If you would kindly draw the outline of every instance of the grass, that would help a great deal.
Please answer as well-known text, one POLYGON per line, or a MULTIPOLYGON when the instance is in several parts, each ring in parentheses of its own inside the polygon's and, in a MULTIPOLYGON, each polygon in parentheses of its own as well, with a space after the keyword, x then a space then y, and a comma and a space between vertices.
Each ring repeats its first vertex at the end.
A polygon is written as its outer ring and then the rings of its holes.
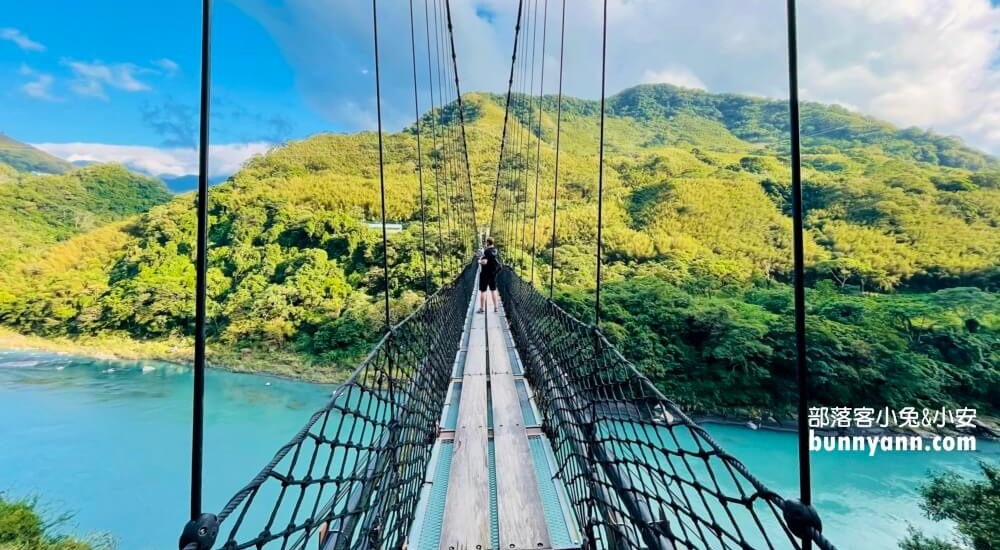
POLYGON ((58 535, 54 533, 57 528, 71 519, 70 515, 65 514, 59 515, 52 519, 46 518, 39 508, 37 500, 32 498, 16 500, 6 498, 0 492, 0 550, 109 550, 115 547, 109 536, 91 536, 83 539, 66 535, 58 535))

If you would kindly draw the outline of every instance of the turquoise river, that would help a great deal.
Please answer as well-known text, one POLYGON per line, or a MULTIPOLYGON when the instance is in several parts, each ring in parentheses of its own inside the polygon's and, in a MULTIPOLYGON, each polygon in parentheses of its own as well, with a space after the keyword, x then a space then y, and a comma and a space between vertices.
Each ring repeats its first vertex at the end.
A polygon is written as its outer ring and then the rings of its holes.
MULTIPOLYGON (((49 518, 70 512, 74 518, 58 528, 78 535, 111 534, 121 550, 173 550, 188 510, 188 482, 190 451, 191 369, 156 362, 112 362, 37 352, 0 351, 0 493, 13 498, 36 497, 49 518)), ((893 549, 911 524, 930 534, 947 535, 952 526, 929 521, 921 515, 917 487, 931 470, 951 469, 975 476, 979 460, 1000 461, 1000 445, 981 441, 976 453, 879 453, 872 457, 858 453, 813 453, 814 500, 825 521, 825 533, 843 549, 893 549)), ((216 510, 253 476, 327 398, 333 387, 212 370, 206 378, 205 509, 216 510)), ((780 493, 793 497, 797 492, 795 435, 724 426, 708 427, 721 445, 745 462, 752 472, 780 493)))

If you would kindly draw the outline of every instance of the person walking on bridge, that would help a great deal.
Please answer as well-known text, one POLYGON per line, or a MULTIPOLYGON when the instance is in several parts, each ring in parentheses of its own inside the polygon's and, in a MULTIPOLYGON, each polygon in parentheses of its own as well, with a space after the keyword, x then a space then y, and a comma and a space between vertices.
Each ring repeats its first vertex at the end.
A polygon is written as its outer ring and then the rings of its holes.
POLYGON ((487 305, 487 294, 492 291, 494 311, 498 311, 499 299, 499 295, 497 289, 497 276, 502 268, 499 256, 499 252, 495 245, 495 241, 493 237, 488 237, 486 243, 486 247, 480 251, 478 261, 481 267, 479 279, 480 303, 480 307, 477 313, 485 313, 487 305))

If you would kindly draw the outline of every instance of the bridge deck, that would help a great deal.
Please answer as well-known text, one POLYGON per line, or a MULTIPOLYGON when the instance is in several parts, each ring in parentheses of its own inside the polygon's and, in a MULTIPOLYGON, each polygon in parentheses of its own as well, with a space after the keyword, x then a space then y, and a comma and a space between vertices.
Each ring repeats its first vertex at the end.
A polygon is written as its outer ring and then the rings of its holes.
POLYGON ((485 321, 482 315, 477 315, 472 321, 454 440, 441 543, 441 547, 446 550, 450 548, 490 548, 488 476, 487 448, 488 444, 486 350, 485 321))
POLYGON ((508 349, 502 333, 499 315, 491 310, 487 315, 488 362, 490 367, 494 444, 500 451, 496 453, 497 500, 500 548, 551 548, 550 539, 532 465, 532 458, 519 397, 515 386, 508 349))
POLYGON ((456 355, 455 376, 441 416, 441 432, 427 476, 418 512, 410 533, 409 548, 453 550, 521 549, 567 549, 580 547, 580 533, 571 515, 564 487, 554 475, 555 467, 550 445, 537 426, 538 417, 514 347, 503 312, 474 313, 478 305, 475 292, 470 303, 463 348, 456 355))

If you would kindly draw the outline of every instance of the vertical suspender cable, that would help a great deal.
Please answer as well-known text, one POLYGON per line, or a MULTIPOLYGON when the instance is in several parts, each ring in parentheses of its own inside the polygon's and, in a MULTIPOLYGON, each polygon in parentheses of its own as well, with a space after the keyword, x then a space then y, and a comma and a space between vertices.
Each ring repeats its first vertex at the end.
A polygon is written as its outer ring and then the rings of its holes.
MULTIPOLYGON (((521 179, 524 173, 523 156, 523 133, 524 127, 519 120, 518 113, 523 103, 523 89, 525 80, 527 53, 527 41, 531 22, 530 11, 530 0, 526 0, 527 9, 525 11, 522 36, 520 43, 512 106, 513 108, 511 122, 514 133, 512 137, 515 163, 513 167, 514 171, 510 187, 510 205, 506 219, 509 227, 508 245, 511 250, 515 252, 517 243, 516 239, 518 220, 517 214, 520 202, 521 179)), ((517 270, 517 262, 513 268, 517 270)))
POLYGON ((385 286, 384 315, 386 331, 391 328, 389 294, 390 290, 386 218, 385 182, 384 175, 384 156, 381 109, 380 71, 377 14, 377 0, 372 0, 375 70, 378 147, 379 157, 379 171, 382 229, 383 259, 383 266, 385 286))
POLYGON ((423 161, 421 143, 419 99, 417 73, 413 0, 409 0, 412 65, 416 135, 417 167, 418 172, 420 205, 422 254, 425 297, 430 297, 430 282, 427 261, 426 222, 426 209, 424 193, 422 162, 423 161))
POLYGON ((551 251, 551 263, 549 287, 549 298, 553 299, 554 287, 554 275, 556 267, 557 212, 560 159, 561 120, 562 110, 565 36, 566 4, 566 0, 562 0, 560 41, 559 74, 557 97, 557 112, 556 135, 554 171, 553 201, 552 212, 552 229, 550 245, 551 251))
MULTIPOLYGON (((459 120, 461 131, 462 148, 464 153, 465 173, 467 179, 470 198, 470 202, 472 225, 475 234, 478 234, 478 222, 476 214, 475 200, 471 174, 471 168, 469 158, 468 145, 464 115, 464 107, 461 92, 454 38, 451 10, 450 7, 450 0, 445 0, 445 4, 447 16, 448 31, 450 39, 452 59, 459 115, 459 120)), ((474 247, 476 243, 470 242, 469 244, 474 247)))
POLYGON ((540 155, 542 139, 542 119, 543 111, 545 54, 547 31, 547 16, 548 0, 545 0, 543 15, 543 34, 540 74, 540 82, 538 108, 537 139, 534 194, 534 200, 533 223, 531 247, 531 260, 529 281, 533 286, 535 281, 534 276, 535 261, 537 252, 536 248, 538 219, 538 199, 540 172, 540 155))
MULTIPOLYGON (((513 251, 517 251, 517 240, 518 214, 520 202, 521 180, 524 174, 523 150, 524 126, 520 121, 519 113, 523 105, 523 91, 526 80, 527 52, 527 44, 531 26, 531 0, 525 0, 526 5, 520 42, 513 100, 513 106, 511 122, 512 128, 515 132, 513 136, 513 147, 515 163, 514 168, 514 173, 511 183, 511 201, 507 219, 510 228, 509 233, 509 248, 513 251)), ((517 271, 518 263, 514 263, 513 268, 517 271)))
POLYGON ((523 175, 523 186, 520 187, 522 200, 520 201, 519 210, 515 218, 519 220, 518 235, 519 243, 518 248, 523 262, 527 251, 525 240, 526 227, 528 184, 528 179, 530 171, 528 162, 530 149, 530 137, 532 132, 530 125, 531 118, 530 108, 531 104, 530 98, 533 91, 535 70, 535 59, 537 48, 537 22, 538 0, 533 0, 533 14, 530 21, 532 50, 530 61, 526 61, 526 68, 529 75, 527 79, 527 91, 522 93, 522 102, 524 106, 525 121, 522 125, 522 132, 525 136, 523 142, 523 152, 524 166, 522 171, 523 175))
MULTIPOLYGON (((797 40, 795 0, 787 0, 787 12, 789 91, 793 223, 794 305, 797 373, 798 383, 798 449, 800 492, 802 504, 809 506, 811 502, 811 482, 808 434, 809 377, 806 353, 804 275, 803 225, 799 107, 797 63, 797 40)), ((812 545, 810 538, 803 538, 803 550, 809 550, 812 545)))
MULTIPOLYGON (((444 240, 446 249, 451 243, 451 237, 453 233, 453 196, 451 192, 451 186, 449 182, 451 177, 450 157, 448 145, 449 140, 446 134, 446 126, 438 124, 441 141, 440 157, 438 162, 443 172, 442 183, 444 187, 445 199, 445 207, 447 235, 444 240)), ((442 49, 441 10, 438 0, 434 0, 434 18, 435 52, 440 106, 438 115, 442 115, 447 102, 447 80, 442 78, 443 64, 442 49)), ((450 272, 450 266, 455 258, 445 250, 449 266, 444 268, 450 272)))
MULTIPOLYGON (((512 251, 512 259, 517 249, 516 235, 518 202, 520 190, 520 181, 523 170, 522 161, 523 161, 521 144, 523 136, 523 126, 519 122, 518 113, 523 100, 522 91, 525 71, 526 49, 526 42, 530 27, 530 0, 526 0, 526 6, 518 54, 512 105, 511 129, 513 133, 512 138, 512 158, 515 162, 513 167, 514 171, 510 187, 510 204, 505 218, 509 228, 506 239, 508 248, 512 251)), ((517 262, 512 262, 512 268, 517 272, 517 262)))
MULTIPOLYGON (((457 237, 459 243, 463 243, 467 240, 463 238, 463 234, 469 225, 466 218, 467 210, 463 209, 459 199, 462 187, 459 178, 461 177, 458 156, 458 146, 459 128, 453 122, 450 126, 451 138, 451 153, 448 158, 452 173, 452 201, 457 211, 458 219, 456 223, 457 237)), ((443 48, 446 62, 455 55, 449 39, 448 17, 449 9, 447 0, 443 0, 441 7, 443 26, 442 34, 443 48)), ((456 87, 453 108, 458 108, 458 92, 456 87)), ((453 85, 455 76, 453 72, 450 72, 449 86, 453 85)), ((452 64, 448 63, 445 71, 451 71, 452 64)), ((464 255, 468 250, 462 250, 464 255)))
POLYGON ((518 5, 518 10, 515 28, 514 46, 511 61, 511 66, 509 78, 504 119, 504 124, 502 132, 500 156, 498 164, 497 178, 496 183, 489 227, 489 235, 492 235, 495 221, 496 209, 499 196, 501 177, 503 169, 503 164, 507 138, 507 132, 511 103, 511 95, 513 86, 514 74, 517 56, 517 47, 521 24, 523 5, 523 0, 519 0, 518 5))
POLYGON ((601 319, 601 302, 600 298, 601 288, 602 240, 602 231, 604 154, 605 128, 605 109, 606 95, 605 91, 606 77, 607 24, 607 0, 603 1, 603 23, 601 85, 599 155, 598 201, 597 218, 596 282, 595 297, 595 325, 599 326, 601 319))
POLYGON ((197 214, 196 277, 195 330, 191 476, 191 521, 201 516, 202 490, 204 397, 206 357, 205 359, 207 279, 208 174, 209 143, 211 24, 211 0, 202 0, 202 29, 199 154, 199 168, 197 214))
MULTIPOLYGON (((425 22, 425 29, 427 45, 427 61, 428 79, 431 103, 430 120, 432 135, 432 146, 434 151, 438 151, 438 133, 436 121, 437 114, 435 109, 434 83, 431 59, 430 26, 430 16, 428 4, 428 0, 424 0, 425 22)), ((440 274, 444 266, 444 244, 441 219, 442 215, 440 193, 440 166, 435 162, 433 171, 437 216, 438 242, 438 265, 436 271, 440 274)))

